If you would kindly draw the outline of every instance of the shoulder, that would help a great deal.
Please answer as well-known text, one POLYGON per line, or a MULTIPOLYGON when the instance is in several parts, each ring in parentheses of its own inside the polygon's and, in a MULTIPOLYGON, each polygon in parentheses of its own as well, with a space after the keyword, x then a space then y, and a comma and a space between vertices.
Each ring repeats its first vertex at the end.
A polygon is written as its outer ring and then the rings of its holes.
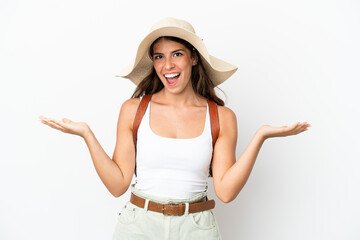
POLYGON ((237 132, 237 119, 235 114, 230 108, 223 106, 218 106, 218 110, 220 129, 220 134, 228 132, 237 132))
POLYGON ((127 100, 122 104, 121 110, 128 113, 131 112, 136 112, 138 107, 140 103, 140 98, 131 98, 127 100))
POLYGON ((218 106, 218 108, 219 120, 225 122, 232 121, 236 121, 236 116, 234 112, 229 108, 224 106, 218 106))
POLYGON ((119 116, 119 121, 123 121, 127 123, 130 126, 132 126, 133 121, 134 121, 137 110, 140 103, 140 98, 131 98, 127 100, 122 104, 119 116))

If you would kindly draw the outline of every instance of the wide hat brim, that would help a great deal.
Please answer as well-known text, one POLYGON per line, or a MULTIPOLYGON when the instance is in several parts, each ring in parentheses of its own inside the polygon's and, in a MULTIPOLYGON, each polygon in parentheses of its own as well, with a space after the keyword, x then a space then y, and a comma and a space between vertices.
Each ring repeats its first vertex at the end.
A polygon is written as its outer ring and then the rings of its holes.
POLYGON ((213 82, 215 86, 221 84, 237 71, 237 67, 230 64, 209 54, 202 39, 198 37, 195 33, 191 32, 192 26, 190 30, 177 26, 166 26, 164 27, 156 28, 147 35, 140 44, 138 48, 135 61, 123 69, 116 77, 122 77, 130 79, 133 83, 137 85, 147 76, 151 73, 153 66, 153 62, 149 55, 149 48, 154 41, 160 37, 165 36, 171 36, 180 38, 185 40, 191 44, 197 49, 199 53, 206 72, 209 77, 213 82))

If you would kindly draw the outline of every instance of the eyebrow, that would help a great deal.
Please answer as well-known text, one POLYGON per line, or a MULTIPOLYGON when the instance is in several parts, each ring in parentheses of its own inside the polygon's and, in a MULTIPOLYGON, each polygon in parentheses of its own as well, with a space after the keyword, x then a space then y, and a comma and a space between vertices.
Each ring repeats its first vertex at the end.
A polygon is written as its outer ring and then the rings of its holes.
MULTIPOLYGON (((179 49, 172 51, 171 54, 176 52, 181 51, 185 52, 185 50, 183 49, 179 49)), ((161 55, 164 53, 155 53, 157 52, 153 53, 153 55, 161 55)))

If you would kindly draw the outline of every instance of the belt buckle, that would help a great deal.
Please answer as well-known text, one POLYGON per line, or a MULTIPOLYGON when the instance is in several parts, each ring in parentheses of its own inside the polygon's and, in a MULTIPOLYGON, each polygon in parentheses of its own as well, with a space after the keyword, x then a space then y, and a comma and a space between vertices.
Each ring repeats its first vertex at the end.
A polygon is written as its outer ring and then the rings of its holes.
POLYGON ((174 206, 179 205, 182 203, 175 204, 177 203, 168 203, 166 204, 162 204, 162 214, 166 216, 181 216, 177 214, 175 215, 176 214, 173 215, 165 214, 164 209, 165 211, 164 206, 167 205, 174 206))

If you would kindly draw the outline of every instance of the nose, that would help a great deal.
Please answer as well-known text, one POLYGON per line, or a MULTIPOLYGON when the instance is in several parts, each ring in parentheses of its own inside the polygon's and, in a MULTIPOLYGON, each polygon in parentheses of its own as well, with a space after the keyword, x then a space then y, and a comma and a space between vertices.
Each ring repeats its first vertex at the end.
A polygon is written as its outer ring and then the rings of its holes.
POLYGON ((174 64, 171 58, 166 58, 165 63, 165 69, 168 70, 172 69, 174 66, 174 64))

